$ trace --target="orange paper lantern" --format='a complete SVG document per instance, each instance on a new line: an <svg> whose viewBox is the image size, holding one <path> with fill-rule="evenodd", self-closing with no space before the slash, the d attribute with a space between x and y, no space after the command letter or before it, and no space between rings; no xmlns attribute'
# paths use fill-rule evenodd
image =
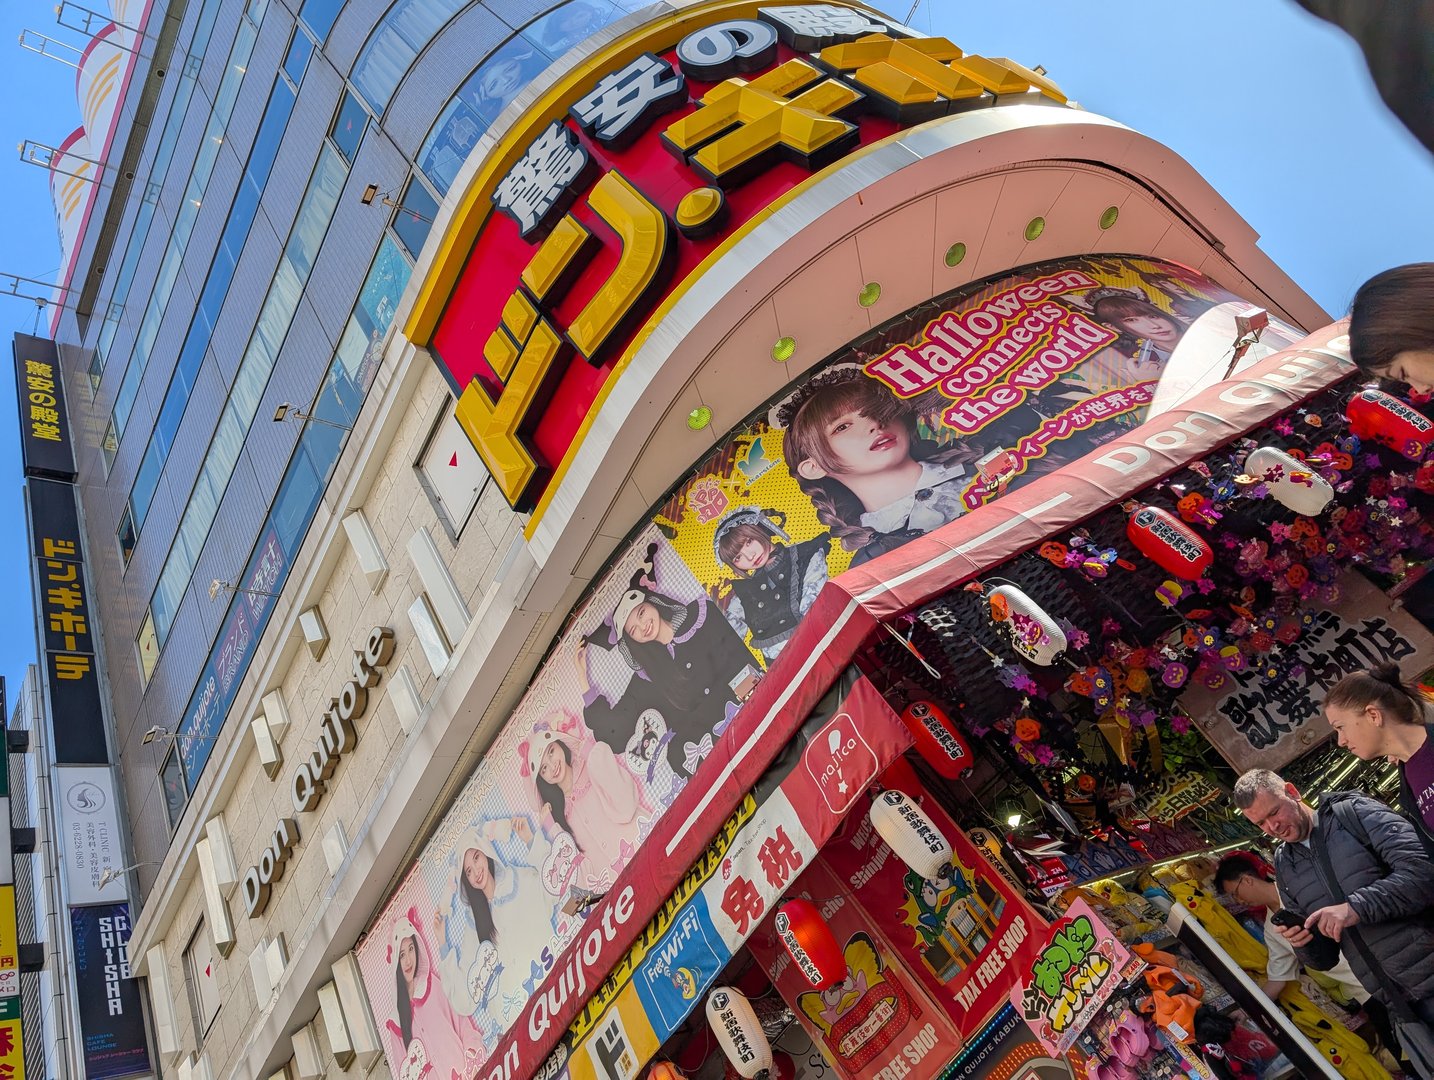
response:
<svg viewBox="0 0 1434 1080"><path fill-rule="evenodd" d="M936 704L926 701L917 701L908 705L901 715L901 720L912 735L918 752L939 774L948 779L954 779L974 768L974 758L968 745L949 716Z"/></svg>

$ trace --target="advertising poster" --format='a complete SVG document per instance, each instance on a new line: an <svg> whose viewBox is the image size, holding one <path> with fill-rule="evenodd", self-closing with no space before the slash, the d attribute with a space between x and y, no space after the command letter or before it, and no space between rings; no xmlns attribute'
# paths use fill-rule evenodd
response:
<svg viewBox="0 0 1434 1080"><path fill-rule="evenodd" d="M920 800L923 809L952 846L954 855L950 869L935 880L922 880L895 856L864 815L853 815L823 851L820 862L831 870L863 913L867 925L886 937L900 963L920 979L965 1040L1006 1002L1010 989L1028 972L1045 934L1045 923L987 861L954 822L915 783L893 782L889 775L887 783Z"/></svg>
<svg viewBox="0 0 1434 1080"><path fill-rule="evenodd" d="M1237 772L1252 768L1278 769L1333 735L1320 707L1325 695L1344 675L1389 661L1409 670L1423 670L1434 662L1434 637L1358 572L1349 572L1339 581L1340 600L1336 609L1315 612L1316 623L1290 650L1294 655L1290 678L1266 680L1258 667L1232 673L1228 685L1219 692L1193 685L1180 700L1207 738Z"/></svg>
<svg viewBox="0 0 1434 1080"><path fill-rule="evenodd" d="M608 891L719 741L830 579L937 528L1129 430L1147 416L1163 373L1177 364L1211 369L1208 352L1185 359L1181 344L1194 327L1227 320L1237 300L1204 278L1177 266L1114 257L1056 262L937 300L813 369L733 432L679 484L593 586L495 742L402 882L399 894L413 899L448 1004L492 1042L507 1034L583 927L590 906ZM907 895L900 875L888 867L874 883L901 933L892 946L907 953L963 1031L988 1017L1010 988L985 951L1020 948L1015 936L1029 930L1005 886L953 867L953 878ZM366 977L376 1016L393 1015L395 976L383 952L398 899L369 929ZM1248 361L1283 342L1273 326ZM839 792L815 791L831 809Z"/></svg>
<svg viewBox="0 0 1434 1080"><path fill-rule="evenodd" d="M1013 1007L1008 1006L997 1013L975 1038L970 1040L960 1056L945 1075L949 1080L1077 1080L1087 1074L1083 1071L1077 1071L1069 1057L1052 1057L1035 1037Z"/></svg>
<svg viewBox="0 0 1434 1080"><path fill-rule="evenodd" d="M151 1071L139 987L131 972L128 950L131 928L127 904L108 904L93 907L71 908L70 913L80 1023L84 1041L85 1072L87 1080L105 1080Z"/></svg>
<svg viewBox="0 0 1434 1080"><path fill-rule="evenodd" d="M879 934L828 865L820 861L802 880L799 893L816 903L843 949L848 966L845 980L824 992L814 989L781 946L768 922L748 946L813 1040L821 1048L838 1076L848 1080L868 1080L903 1075L932 1075L959 1051L962 1037L941 1008L933 1002Z"/></svg>
<svg viewBox="0 0 1434 1080"><path fill-rule="evenodd" d="M1022 981L1010 990L1011 1003L1051 1054L1066 1054L1124 980L1144 966L1131 954L1082 898L1071 904L1064 917L1048 929L1034 963L1022 975Z"/></svg>
<svg viewBox="0 0 1434 1080"><path fill-rule="evenodd" d="M124 879L116 873L124 867L112 770L107 766L61 766L56 768L60 830L59 844L62 855L68 903L72 905L99 903L124 895ZM117 874L101 888L100 880L107 870Z"/></svg>

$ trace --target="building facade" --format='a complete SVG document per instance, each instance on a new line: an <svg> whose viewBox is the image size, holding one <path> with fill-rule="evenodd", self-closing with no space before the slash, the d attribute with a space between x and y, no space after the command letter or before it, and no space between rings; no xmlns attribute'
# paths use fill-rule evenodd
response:
<svg viewBox="0 0 1434 1080"><path fill-rule="evenodd" d="M859 686L868 767L855 791L798 800L780 777L746 818L739 811L764 775L884 618L935 596L905 592L896 552L966 516L991 522L1005 497L1262 361L1329 320L1258 248L1255 234L1186 162L1137 132L1078 108L1047 74L1014 59L971 56L859 5L505 0L362 3L205 0L136 19L166 52L118 107L115 136L135 179L73 232L80 301L53 328L68 406L105 746L88 767L113 768L127 823L109 862L137 913L128 949L146 989L153 1067L183 1076L311 1078L359 1068L408 1075L632 1077L667 1043L782 890L724 918L712 956L670 1009L607 979L710 843L754 820L801 835L794 867L813 858L905 743ZM1018 899L1002 886L974 889L972 929L935 938L959 970ZM470 902L463 880L483 860L500 891ZM996 1007L981 997L948 1058Z"/></svg>

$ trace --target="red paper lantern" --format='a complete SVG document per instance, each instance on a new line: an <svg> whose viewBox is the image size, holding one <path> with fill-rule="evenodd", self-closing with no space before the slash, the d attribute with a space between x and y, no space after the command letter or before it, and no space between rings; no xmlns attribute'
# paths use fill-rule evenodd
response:
<svg viewBox="0 0 1434 1080"><path fill-rule="evenodd" d="M842 948L815 904L805 899L797 898L785 902L776 912L773 925L778 937L803 975L820 991L840 983L846 976L847 967Z"/></svg>
<svg viewBox="0 0 1434 1080"><path fill-rule="evenodd" d="M1213 552L1205 539L1179 519L1162 508L1145 506L1138 508L1129 519L1127 527L1128 538L1141 553L1170 574L1188 580L1195 580L1203 576L1213 563Z"/></svg>
<svg viewBox="0 0 1434 1080"><path fill-rule="evenodd" d="M912 735L918 752L943 778L954 779L973 768L974 760L969 747L951 719L939 706L927 701L917 701L908 705L901 715L901 719Z"/></svg>
<svg viewBox="0 0 1434 1080"><path fill-rule="evenodd" d="M660 1061L652 1064L649 1070L647 1080L685 1080L684 1075L669 1061Z"/></svg>
<svg viewBox="0 0 1434 1080"><path fill-rule="evenodd" d="M1421 460L1434 436L1434 422L1401 400L1385 392L1373 389L1363 389L1352 397L1346 407L1346 417L1354 434L1362 439L1372 439L1413 460Z"/></svg>

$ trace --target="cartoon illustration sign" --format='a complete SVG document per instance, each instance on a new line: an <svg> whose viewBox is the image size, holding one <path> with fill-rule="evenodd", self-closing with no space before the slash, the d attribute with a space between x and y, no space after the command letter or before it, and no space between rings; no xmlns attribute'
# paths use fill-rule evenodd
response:
<svg viewBox="0 0 1434 1080"><path fill-rule="evenodd" d="M1130 972L1132 956L1083 899L1071 904L1065 917L1053 926L1021 984L1011 989L1011 1002L1045 1047L1056 1056L1066 1053ZM1136 960L1133 965L1138 970L1142 965Z"/></svg>

